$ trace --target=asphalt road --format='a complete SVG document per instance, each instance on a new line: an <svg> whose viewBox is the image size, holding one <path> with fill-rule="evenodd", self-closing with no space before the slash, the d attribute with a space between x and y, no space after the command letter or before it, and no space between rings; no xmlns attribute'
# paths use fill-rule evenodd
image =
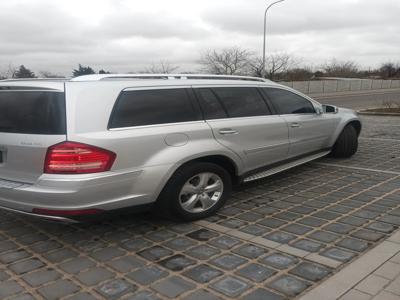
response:
<svg viewBox="0 0 400 300"><path fill-rule="evenodd" d="M359 109L375 107L381 107L383 103L388 101L393 102L400 104L400 89L395 89L397 90L379 92L375 91L371 92L366 91L362 94L335 95L331 95L321 96L322 95L315 96L311 95L311 97L323 104L328 104L354 109Z"/></svg>

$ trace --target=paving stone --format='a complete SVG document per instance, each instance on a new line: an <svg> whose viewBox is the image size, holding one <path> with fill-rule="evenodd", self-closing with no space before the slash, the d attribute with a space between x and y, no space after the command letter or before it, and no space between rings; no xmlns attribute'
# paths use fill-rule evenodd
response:
<svg viewBox="0 0 400 300"><path fill-rule="evenodd" d="M184 272L183 275L186 276L195 281L202 284L207 283L215 278L220 276L223 275L223 272L204 264L202 264Z"/></svg>
<svg viewBox="0 0 400 300"><path fill-rule="evenodd" d="M243 300L282 300L287 299L284 297L279 295L262 288L259 288L257 289L240 299Z"/></svg>
<svg viewBox="0 0 400 300"><path fill-rule="evenodd" d="M121 256L125 254L125 251L122 250L117 247L109 247L93 252L91 255L92 257L97 260L103 262L111 260L116 257L117 257Z"/></svg>
<svg viewBox="0 0 400 300"><path fill-rule="evenodd" d="M143 249L149 247L152 243L141 238L138 238L136 239L124 241L125 242L121 243L121 247L127 250L131 251L135 251L135 252Z"/></svg>
<svg viewBox="0 0 400 300"><path fill-rule="evenodd" d="M0 241L0 253L10 250L16 249L18 248L17 244L13 243L15 242L7 241Z"/></svg>
<svg viewBox="0 0 400 300"><path fill-rule="evenodd" d="M355 229L353 226L346 224L336 223L332 223L323 227L324 230L326 230L337 233L342 234L346 234Z"/></svg>
<svg viewBox="0 0 400 300"><path fill-rule="evenodd" d="M178 254L163 260L159 262L159 264L168 269L172 271L180 271L186 268L191 265L195 264L196 263L194 260L184 256L180 254Z"/></svg>
<svg viewBox="0 0 400 300"><path fill-rule="evenodd" d="M24 235L22 236L17 238L17 242L24 245L30 245L37 242L42 241L48 240L49 238L45 235L41 233L30 233L26 235Z"/></svg>
<svg viewBox="0 0 400 300"><path fill-rule="evenodd" d="M370 210L361 209L353 213L352 215L358 217L368 219L373 219L377 218L380 214L379 212L370 211Z"/></svg>
<svg viewBox="0 0 400 300"><path fill-rule="evenodd" d="M89 259L84 257L78 257L63 263L58 266L67 273L76 274L84 270L92 267L95 266L95 263Z"/></svg>
<svg viewBox="0 0 400 300"><path fill-rule="evenodd" d="M250 221L253 222L257 220L262 218L263 216L261 214L250 212L244 212L244 213L237 215L236 214L236 218L246 221Z"/></svg>
<svg viewBox="0 0 400 300"><path fill-rule="evenodd" d="M31 254L30 254L24 250L20 249L22 250L11 251L13 252L7 252L3 254L0 255L0 262L7 264L15 262L20 260L31 256Z"/></svg>
<svg viewBox="0 0 400 300"><path fill-rule="evenodd" d="M335 213L327 211L322 211L312 214L313 218L314 217L320 218L328 220L333 220L341 216L340 214Z"/></svg>
<svg viewBox="0 0 400 300"><path fill-rule="evenodd" d="M155 246L138 252L139 255L151 261L157 261L173 254L173 251L170 250L166 248L159 246Z"/></svg>
<svg viewBox="0 0 400 300"><path fill-rule="evenodd" d="M71 250L66 248L62 248L43 255L46 259L53 263L59 263L71 258L75 258L75 257L79 256L77 252Z"/></svg>
<svg viewBox="0 0 400 300"><path fill-rule="evenodd" d="M252 264L247 265L244 267L235 272L236 274L255 282L259 283L276 274L276 270L275 272L274 270L255 263L250 263Z"/></svg>
<svg viewBox="0 0 400 300"><path fill-rule="evenodd" d="M326 223L327 223L327 221L322 219L311 217L306 217L302 219L297 221L299 223L310 226L315 227L319 227Z"/></svg>
<svg viewBox="0 0 400 300"><path fill-rule="evenodd" d="M81 282L86 285L92 286L111 278L115 276L115 274L102 267L96 267L83 272L77 275L76 278Z"/></svg>
<svg viewBox="0 0 400 300"><path fill-rule="evenodd" d="M243 226L247 225L247 222L237 219L229 219L221 222L219 224L226 227L234 229L239 228Z"/></svg>
<svg viewBox="0 0 400 300"><path fill-rule="evenodd" d="M279 210L273 207L268 206L265 206L257 208L257 212L265 215L268 215L278 212Z"/></svg>
<svg viewBox="0 0 400 300"><path fill-rule="evenodd" d="M341 205L337 205L327 208L327 210L339 213L346 214L353 210L354 208L349 207Z"/></svg>
<svg viewBox="0 0 400 300"><path fill-rule="evenodd" d="M244 227L240 229L240 231L257 236L262 235L271 230L265 227L261 226L260 226L253 224Z"/></svg>
<svg viewBox="0 0 400 300"><path fill-rule="evenodd" d="M97 299L93 296L85 292L81 292L83 293L79 293L65 299L70 300L95 300Z"/></svg>
<svg viewBox="0 0 400 300"><path fill-rule="evenodd" d="M187 236L198 241L207 241L213 238L218 236L218 234L212 231L205 229L201 229L187 234Z"/></svg>
<svg viewBox="0 0 400 300"><path fill-rule="evenodd" d="M32 295L28 294L21 294L17 295L11 298L8 299L12 300L36 300ZM88 298L89 300L91 299L89 298Z"/></svg>
<svg viewBox="0 0 400 300"><path fill-rule="evenodd" d="M127 255L129 256L124 256L108 262L106 264L111 267L117 271L122 273L126 273L131 271L134 269L144 266L146 262L133 255Z"/></svg>
<svg viewBox="0 0 400 300"><path fill-rule="evenodd" d="M324 231L317 231L308 235L307 237L316 240L323 242L329 243L339 239L340 236L336 234Z"/></svg>
<svg viewBox="0 0 400 300"><path fill-rule="evenodd" d="M336 243L337 246L352 250L354 251L361 252L368 248L369 246L368 242L350 238L346 238Z"/></svg>
<svg viewBox="0 0 400 300"><path fill-rule="evenodd" d="M273 218L267 218L258 222L258 224L272 228L277 228L282 226L288 223L287 222L287 221L277 219Z"/></svg>
<svg viewBox="0 0 400 300"><path fill-rule="evenodd" d="M230 236L223 235L209 241L209 244L221 249L226 250L227 250L241 243L238 239L230 237Z"/></svg>
<svg viewBox="0 0 400 300"><path fill-rule="evenodd" d="M192 248L184 253L190 256L201 260L205 260L210 258L222 252L218 249L205 245L199 245L199 246Z"/></svg>
<svg viewBox="0 0 400 300"><path fill-rule="evenodd" d="M268 252L269 251L265 249L255 245L249 244L247 244L233 250L234 254L235 253L248 258L250 259L254 259Z"/></svg>
<svg viewBox="0 0 400 300"><path fill-rule="evenodd" d="M118 299L122 296L129 292L135 291L138 288L134 285L133 285L122 279L117 279L101 284L97 289L97 291L104 296L109 299Z"/></svg>
<svg viewBox="0 0 400 300"><path fill-rule="evenodd" d="M252 286L246 282L239 279L235 277L229 275L217 281L210 285L211 288L229 297L234 298L232 297L237 297L247 290Z"/></svg>
<svg viewBox="0 0 400 300"><path fill-rule="evenodd" d="M319 243L309 240L305 239L301 239L291 244L291 246L310 252L318 252L323 246L324 248L324 244Z"/></svg>
<svg viewBox="0 0 400 300"><path fill-rule="evenodd" d="M222 298L220 298L206 290L199 290L191 294L184 298L184 300L218 300Z"/></svg>
<svg viewBox="0 0 400 300"><path fill-rule="evenodd" d="M398 226L400 226L400 216L388 215L386 215L378 219L378 221L392 224Z"/></svg>
<svg viewBox="0 0 400 300"><path fill-rule="evenodd" d="M308 282L301 280L291 276L286 275L282 275L268 284L268 286L278 291L283 293L288 296L293 297L299 294L310 286Z"/></svg>
<svg viewBox="0 0 400 300"><path fill-rule="evenodd" d="M338 220L338 222L339 222L355 226L360 226L368 222L368 220L361 218L351 216L347 216Z"/></svg>
<svg viewBox="0 0 400 300"><path fill-rule="evenodd" d="M210 263L219 267L226 270L232 270L243 264L247 262L247 260L241 257L234 255L230 254L226 254L221 256L220 256L210 261Z"/></svg>
<svg viewBox="0 0 400 300"><path fill-rule="evenodd" d="M385 233L389 233L393 232L395 228L393 225L385 223L378 222L374 222L370 224L366 227L366 228L381 232Z"/></svg>
<svg viewBox="0 0 400 300"><path fill-rule="evenodd" d="M173 226L169 226L168 229L173 231L177 233L181 233L182 234L194 231L199 229L199 227L192 223L182 223L180 224L174 224Z"/></svg>
<svg viewBox="0 0 400 300"><path fill-rule="evenodd" d="M289 272L289 273L303 278L307 280L314 281L318 281L324 278L329 274L331 273L331 269L328 268L318 264L306 262L303 262L298 265L293 269Z"/></svg>
<svg viewBox="0 0 400 300"><path fill-rule="evenodd" d="M145 290L143 291L139 291L130 296L126 298L123 299L125 300L161 300L158 296L154 295L156 294L150 291Z"/></svg>
<svg viewBox="0 0 400 300"><path fill-rule="evenodd" d="M290 267L296 264L299 260L296 258L292 256L286 255L279 253L274 253L272 254L267 256L259 260L261 263L280 269L285 269Z"/></svg>
<svg viewBox="0 0 400 300"><path fill-rule="evenodd" d="M355 257L355 253L336 248L332 247L334 248L331 248L327 249L320 253L323 256L334 259L342 262L346 262L354 258Z"/></svg>
<svg viewBox="0 0 400 300"><path fill-rule="evenodd" d="M22 276L22 279L26 282L31 286L36 287L43 285L56 280L60 278L61 274L56 271L52 269L44 269L46 270L41 270L29 273Z"/></svg>
<svg viewBox="0 0 400 300"><path fill-rule="evenodd" d="M10 280L12 281L6 281L0 282L0 299L4 299L9 296L14 295L23 291L23 289L16 281Z"/></svg>
<svg viewBox="0 0 400 300"><path fill-rule="evenodd" d="M287 232L292 233L298 235L303 235L308 232L312 230L312 228L305 226L297 224L290 224L286 226L281 228L283 230Z"/></svg>
<svg viewBox="0 0 400 300"><path fill-rule="evenodd" d="M146 235L146 239L147 238L156 242L162 242L170 239L176 236L176 234L172 232L165 230L157 230Z"/></svg>
<svg viewBox="0 0 400 300"><path fill-rule="evenodd" d="M312 213L312 212L316 210L313 208L308 207L304 206L297 206L292 208L288 211L300 214L304 214L304 215Z"/></svg>
<svg viewBox="0 0 400 300"><path fill-rule="evenodd" d="M29 259L18 262L15 263L9 266L8 268L18 275L21 274L32 271L36 269L38 269L45 265L44 264L44 263L38 259L34 258L35 259Z"/></svg>
<svg viewBox="0 0 400 300"><path fill-rule="evenodd" d="M385 236L384 234L378 233L373 231L362 229L359 230L351 234L351 236L368 241L375 242L379 240Z"/></svg>
<svg viewBox="0 0 400 300"><path fill-rule="evenodd" d="M292 221L293 221L301 217L301 215L299 214L288 212L284 212L274 215L274 217L285 220Z"/></svg>
<svg viewBox="0 0 400 300"><path fill-rule="evenodd" d="M276 232L273 232L264 236L266 239L274 241L278 243L287 243L295 239L296 237L295 235L284 232L278 231L274 231Z"/></svg>
<svg viewBox="0 0 400 300"><path fill-rule="evenodd" d="M148 285L162 278L166 277L169 273L166 271L156 266L148 266L138 269L133 272L128 274L128 277L132 279L136 282L143 285Z"/></svg>
<svg viewBox="0 0 400 300"><path fill-rule="evenodd" d="M164 279L152 285L152 288L159 293L169 298L175 298L184 293L197 287L193 284L179 277L175 276L166 279Z"/></svg>
<svg viewBox="0 0 400 300"><path fill-rule="evenodd" d="M70 281L66 280L59 280L55 282L40 288L38 291L45 299L52 300L60 299L61 298L79 291L80 289L79 287Z"/></svg>
<svg viewBox="0 0 400 300"><path fill-rule="evenodd" d="M7 280L10 276L4 271L2 270L0 270L0 282Z"/></svg>
<svg viewBox="0 0 400 300"><path fill-rule="evenodd" d="M174 239L173 239L163 244L165 245L165 246L178 251L183 251L195 245L197 243L192 240L187 238L179 237Z"/></svg>

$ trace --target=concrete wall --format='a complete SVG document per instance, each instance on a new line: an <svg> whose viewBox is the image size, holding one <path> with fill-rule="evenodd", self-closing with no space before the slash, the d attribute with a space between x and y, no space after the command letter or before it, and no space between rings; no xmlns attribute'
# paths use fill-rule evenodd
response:
<svg viewBox="0 0 400 300"><path fill-rule="evenodd" d="M310 81L283 82L279 82L279 83L295 89L306 94L317 94L330 93L351 91L370 90L387 89L396 88L400 88L400 80L384 80L362 79L356 79L352 80L332 80Z"/></svg>

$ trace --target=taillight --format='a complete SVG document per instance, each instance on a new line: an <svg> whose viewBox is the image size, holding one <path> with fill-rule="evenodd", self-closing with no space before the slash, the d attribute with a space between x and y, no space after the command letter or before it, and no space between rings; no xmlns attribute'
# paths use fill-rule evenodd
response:
<svg viewBox="0 0 400 300"><path fill-rule="evenodd" d="M90 145L67 141L52 146L48 148L45 161L44 169L44 173L59 174L78 174L93 173L109 171L116 157L116 154L110 151Z"/></svg>

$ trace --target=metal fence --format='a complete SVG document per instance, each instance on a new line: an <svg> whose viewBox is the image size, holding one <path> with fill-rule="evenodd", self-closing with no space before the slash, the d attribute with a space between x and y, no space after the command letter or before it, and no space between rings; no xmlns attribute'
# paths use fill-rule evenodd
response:
<svg viewBox="0 0 400 300"><path fill-rule="evenodd" d="M362 79L349 80L330 80L308 81L281 82L279 83L295 89L303 93L308 94L319 94L340 92L353 91L372 90L385 89L400 88L400 80L384 80Z"/></svg>

